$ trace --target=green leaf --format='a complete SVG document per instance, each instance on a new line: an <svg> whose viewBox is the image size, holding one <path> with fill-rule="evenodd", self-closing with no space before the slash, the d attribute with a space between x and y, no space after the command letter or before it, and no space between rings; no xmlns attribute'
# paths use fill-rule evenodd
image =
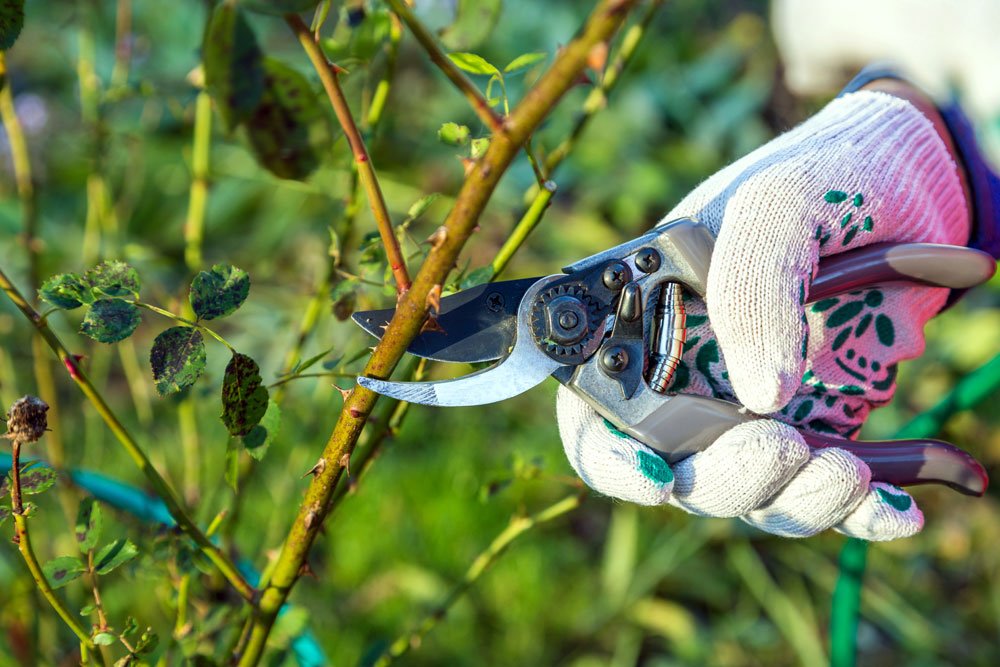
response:
<svg viewBox="0 0 1000 667"><path fill-rule="evenodd" d="M49 467L45 466L39 466L31 469L26 472L22 472L20 477L22 494L29 495L40 494L52 486L58 477L56 471Z"/></svg>
<svg viewBox="0 0 1000 667"><path fill-rule="evenodd" d="M466 144L469 140L470 132L469 128L465 125L461 125L451 122L447 122L442 125L438 132L438 139L444 143L457 146Z"/></svg>
<svg viewBox="0 0 1000 667"><path fill-rule="evenodd" d="M125 339L133 333L141 321L141 316L137 307L130 303L117 299L101 299L94 302L81 324L80 332L96 341L104 343L114 343Z"/></svg>
<svg viewBox="0 0 1000 667"><path fill-rule="evenodd" d="M441 196L440 193L432 193L418 199L408 210L406 217L409 222L420 217L428 209L431 204Z"/></svg>
<svg viewBox="0 0 1000 667"><path fill-rule="evenodd" d="M201 331L194 327L177 326L165 330L156 337L150 353L150 362L157 391L160 396L167 396L191 385L201 376L206 364L206 351Z"/></svg>
<svg viewBox="0 0 1000 667"><path fill-rule="evenodd" d="M460 283L461 289L466 289L489 282L494 277L493 267L488 265L474 270L467 275Z"/></svg>
<svg viewBox="0 0 1000 667"><path fill-rule="evenodd" d="M23 27L24 19L24 0L0 0L0 51L6 51L12 47L19 35Z"/></svg>
<svg viewBox="0 0 1000 667"><path fill-rule="evenodd" d="M268 406L268 390L262 385L258 364L249 356L239 353L234 353L226 368L222 390L223 413L221 417L231 435L240 436L248 434L264 415Z"/></svg>
<svg viewBox="0 0 1000 667"><path fill-rule="evenodd" d="M501 76L500 71L493 65L477 54L464 52L456 52L448 54L448 58L458 67L463 70L472 74L491 75Z"/></svg>
<svg viewBox="0 0 1000 667"><path fill-rule="evenodd" d="M249 455L258 461L262 460L280 429L281 419L281 409L273 400L269 400L266 411L258 424L251 429L243 438L243 444Z"/></svg>
<svg viewBox="0 0 1000 667"><path fill-rule="evenodd" d="M135 269L126 263L118 260L111 260L102 262L85 273L84 279L93 289L110 297L138 296L140 289L140 282L139 277Z"/></svg>
<svg viewBox="0 0 1000 667"><path fill-rule="evenodd" d="M201 271L192 281L189 298L193 309L199 319L210 320L229 315L240 307L249 295L250 279L246 272L231 265L218 264L213 266L210 272Z"/></svg>
<svg viewBox="0 0 1000 667"><path fill-rule="evenodd" d="M247 120L246 127L250 144L259 163L278 178L304 180L319 166L322 156L329 150L331 134L328 118L313 87L305 77L296 70L271 57L264 60L265 91L255 111Z"/></svg>
<svg viewBox="0 0 1000 667"><path fill-rule="evenodd" d="M84 617L88 616L93 613L97 611L97 604L91 603L79 610L79 615Z"/></svg>
<svg viewBox="0 0 1000 667"><path fill-rule="evenodd" d="M92 637L94 644L102 646L109 646L115 643L116 639L114 635L108 632L99 632Z"/></svg>
<svg viewBox="0 0 1000 667"><path fill-rule="evenodd" d="M103 547L96 556L95 561L95 568L98 574L103 575L107 574L136 557L139 552L138 548L128 539L122 538Z"/></svg>
<svg viewBox="0 0 1000 667"><path fill-rule="evenodd" d="M456 15L454 21L440 33L440 39L448 49L465 51L476 47L486 39L493 30L500 16L502 7L502 0L457 0Z"/></svg>
<svg viewBox="0 0 1000 667"><path fill-rule="evenodd" d="M262 54L253 32L242 13L237 7L229 3L220 3L214 10L207 29L202 50L206 88L216 103L220 115L227 129L231 131L254 113L264 94L265 88L265 78Z"/></svg>
<svg viewBox="0 0 1000 667"><path fill-rule="evenodd" d="M86 303L91 303L94 299L91 289L78 274L67 273L55 275L46 280L38 291L40 298L52 305L62 309L72 310Z"/></svg>
<svg viewBox="0 0 1000 667"><path fill-rule="evenodd" d="M133 616L128 616L120 634L127 638L133 634L138 630L138 626L136 621Z"/></svg>
<svg viewBox="0 0 1000 667"><path fill-rule="evenodd" d="M102 509L94 497L86 497L80 504L75 525L75 536L78 547L82 553L86 553L95 548L102 532L103 522Z"/></svg>
<svg viewBox="0 0 1000 667"><path fill-rule="evenodd" d="M519 56L514 59L504 67L504 73L510 73L525 69L546 58L548 53L542 52L534 52L532 53L526 53Z"/></svg>
<svg viewBox="0 0 1000 667"><path fill-rule="evenodd" d="M474 159L478 159L484 155L489 147L490 142L490 138L480 138L472 140L471 145L470 156Z"/></svg>
<svg viewBox="0 0 1000 667"><path fill-rule="evenodd" d="M290 13L300 13L313 10L318 5L320 0L243 0L241 4L250 11L272 15L282 15Z"/></svg>
<svg viewBox="0 0 1000 667"><path fill-rule="evenodd" d="M85 569L84 565L80 559L72 556L58 557L46 563L42 569L46 579L53 588L60 588L81 576Z"/></svg>

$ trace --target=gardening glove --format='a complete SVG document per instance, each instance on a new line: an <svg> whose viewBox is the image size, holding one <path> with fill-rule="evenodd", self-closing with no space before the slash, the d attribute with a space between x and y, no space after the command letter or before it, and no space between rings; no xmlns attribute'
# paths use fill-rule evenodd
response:
<svg viewBox="0 0 1000 667"><path fill-rule="evenodd" d="M969 235L969 211L956 163L932 123L907 101L880 92L860 91L836 99L809 120L712 176L687 196L663 221L692 216L717 234L705 301L687 296L687 338L683 358L667 391L711 396L741 403L750 411L772 417L735 426L702 451L670 467L643 444L618 431L572 393L561 389L556 402L560 433L570 464L588 485L607 495L646 505L670 503L697 515L740 518L764 531L800 538L831 528L866 540L886 540L913 535L923 527L923 516L910 496L899 488L871 481L871 472L862 461L842 449L809 450L796 428L854 438L872 408L886 404L894 394L897 363L924 351L923 325L945 305L947 289L888 285L803 305L819 258L881 242L924 242L965 245Z"/></svg>

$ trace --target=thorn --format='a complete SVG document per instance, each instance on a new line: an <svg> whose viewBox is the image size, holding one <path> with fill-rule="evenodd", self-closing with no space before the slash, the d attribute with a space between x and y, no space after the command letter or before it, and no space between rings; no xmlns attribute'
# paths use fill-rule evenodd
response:
<svg viewBox="0 0 1000 667"><path fill-rule="evenodd" d="M468 177L474 168L477 161L471 158L461 157L459 158L463 168L463 176Z"/></svg>
<svg viewBox="0 0 1000 667"><path fill-rule="evenodd" d="M338 391L341 395L343 400L346 401L350 396L353 392L353 388L351 389L346 389L342 388L335 384L331 386Z"/></svg>
<svg viewBox="0 0 1000 667"><path fill-rule="evenodd" d="M306 515L304 519L304 525L307 530L311 530L314 525L318 522L319 516L317 512L313 511L309 511Z"/></svg>
<svg viewBox="0 0 1000 667"><path fill-rule="evenodd" d="M431 243L433 249L436 250L446 241L448 233L446 228L444 226L440 226L427 238L427 242Z"/></svg>
<svg viewBox="0 0 1000 667"><path fill-rule="evenodd" d="M440 311L440 305L442 285L439 283L433 285L425 300L425 305L430 311L432 317L436 317Z"/></svg>
<svg viewBox="0 0 1000 667"><path fill-rule="evenodd" d="M325 470L327 462L325 458L321 457L313 467L301 476L304 478L310 475L317 475L322 474Z"/></svg>
<svg viewBox="0 0 1000 667"><path fill-rule="evenodd" d="M350 453L345 452L342 456L339 462L340 467L345 470L345 471L349 479L351 477L350 468Z"/></svg>
<svg viewBox="0 0 1000 667"><path fill-rule="evenodd" d="M425 321L421 328L420 334L428 332L439 332L447 335L446 330L441 326L436 317L429 315Z"/></svg>
<svg viewBox="0 0 1000 667"><path fill-rule="evenodd" d="M314 579L318 579L315 573L310 566L307 561L306 563L303 563L299 570L299 576L308 576Z"/></svg>

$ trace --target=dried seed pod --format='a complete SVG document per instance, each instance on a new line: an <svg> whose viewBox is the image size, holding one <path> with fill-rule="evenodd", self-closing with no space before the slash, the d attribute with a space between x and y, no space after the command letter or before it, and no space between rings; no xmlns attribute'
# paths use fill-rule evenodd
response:
<svg viewBox="0 0 1000 667"><path fill-rule="evenodd" d="M17 441L23 444L38 441L47 429L47 413L49 406L38 397L28 395L21 398L13 403L7 416L7 432L3 437Z"/></svg>

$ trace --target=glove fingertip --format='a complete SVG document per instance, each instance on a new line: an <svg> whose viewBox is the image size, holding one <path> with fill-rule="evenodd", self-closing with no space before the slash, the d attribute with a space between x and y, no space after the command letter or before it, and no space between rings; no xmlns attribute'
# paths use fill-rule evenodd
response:
<svg viewBox="0 0 1000 667"><path fill-rule="evenodd" d="M848 536L870 541L887 541L909 537L919 533L924 525L924 516L912 497L901 488L882 482L872 482L866 496L854 511L839 525L834 529Z"/></svg>

